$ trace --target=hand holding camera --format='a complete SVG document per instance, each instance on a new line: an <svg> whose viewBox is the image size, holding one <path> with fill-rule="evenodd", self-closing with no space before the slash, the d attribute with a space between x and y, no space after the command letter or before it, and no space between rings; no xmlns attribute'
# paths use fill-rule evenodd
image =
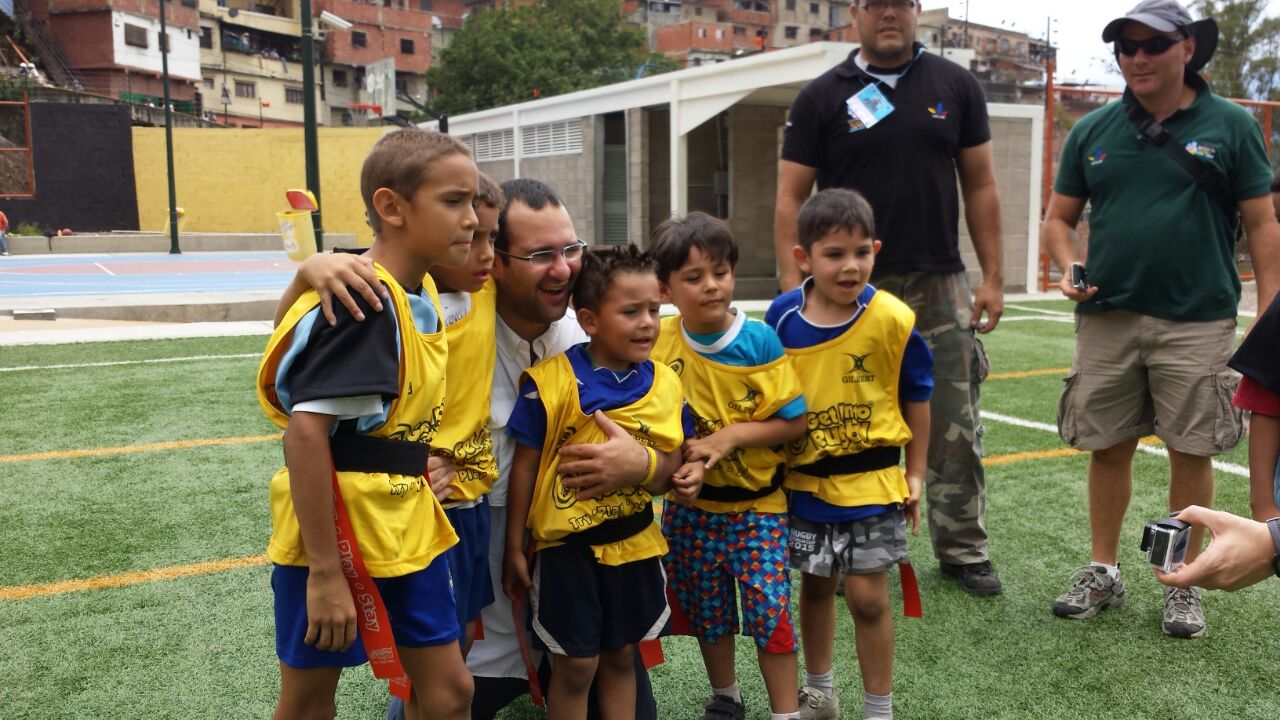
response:
<svg viewBox="0 0 1280 720"><path fill-rule="evenodd" d="M1060 288L1065 296L1072 300L1079 302L1089 299L1097 292L1099 288L1089 285L1087 273L1083 264L1077 262L1071 264L1064 275L1060 284Z"/></svg>

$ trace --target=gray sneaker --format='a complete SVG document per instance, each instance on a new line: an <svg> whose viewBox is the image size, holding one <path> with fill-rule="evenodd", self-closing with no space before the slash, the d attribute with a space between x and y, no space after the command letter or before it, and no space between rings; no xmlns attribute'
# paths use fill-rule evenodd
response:
<svg viewBox="0 0 1280 720"><path fill-rule="evenodd" d="M1162 622L1163 633L1171 637L1194 638L1202 636L1206 630L1206 623L1199 592L1196 588L1185 589L1165 587L1163 591L1164 595L1164 608Z"/></svg>
<svg viewBox="0 0 1280 720"><path fill-rule="evenodd" d="M1120 607L1124 604L1125 594L1123 583L1119 578L1113 580L1104 569L1090 564L1079 569L1073 579L1073 585L1067 592L1057 598L1052 605L1052 612L1059 617L1074 619L1089 619L1105 608Z"/></svg>
<svg viewBox="0 0 1280 720"><path fill-rule="evenodd" d="M700 716L700 720L744 720L746 712L745 704L722 695L714 695L704 703L704 713Z"/></svg>
<svg viewBox="0 0 1280 720"><path fill-rule="evenodd" d="M807 685L799 690L799 715L802 720L833 720L838 717L839 705L838 698L833 695L829 697L821 691Z"/></svg>

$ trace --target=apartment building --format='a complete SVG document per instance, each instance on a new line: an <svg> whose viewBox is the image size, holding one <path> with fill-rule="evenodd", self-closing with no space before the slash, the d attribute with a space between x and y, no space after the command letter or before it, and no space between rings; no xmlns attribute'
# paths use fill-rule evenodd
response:
<svg viewBox="0 0 1280 720"><path fill-rule="evenodd" d="M1045 79L1045 63L1051 49L1045 40L1013 29L985 25L951 17L948 7L922 11L918 25L917 38L929 48L967 66L980 80L993 85L1021 86L1042 84ZM953 54L953 50L968 51Z"/></svg>
<svg viewBox="0 0 1280 720"><path fill-rule="evenodd" d="M47 31L77 75L85 90L146 104L162 105L163 89L159 13L159 0L18 0L14 11L20 15L26 12L42 31ZM198 89L201 78L197 0L164 0L169 49L170 95L176 110L191 113L198 111L201 100Z"/></svg>
<svg viewBox="0 0 1280 720"><path fill-rule="evenodd" d="M832 27L849 22L849 0L623 0L622 11L623 17L648 31L651 49L683 62L687 66L696 66L708 62L717 62L757 52L783 48L822 40L825 33Z"/></svg>

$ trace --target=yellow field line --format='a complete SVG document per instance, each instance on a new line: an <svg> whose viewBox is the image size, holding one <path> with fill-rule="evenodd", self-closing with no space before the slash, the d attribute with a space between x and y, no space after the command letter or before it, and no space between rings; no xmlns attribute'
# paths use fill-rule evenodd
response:
<svg viewBox="0 0 1280 720"><path fill-rule="evenodd" d="M0 601L21 600L52 595L91 590L130 586L154 581L209 574L230 570L264 565L270 562L265 554L260 554L198 563L114 574L82 579L39 584L0 587Z"/></svg>
<svg viewBox="0 0 1280 720"><path fill-rule="evenodd" d="M34 453L7 455L0 455L0 464L6 463L98 457L190 448L260 443L280 440L282 435L278 433L264 435L183 440L130 446L58 450Z"/></svg>
<svg viewBox="0 0 1280 720"><path fill-rule="evenodd" d="M130 586L147 582L210 574L231 570L265 565L269 563L267 556L263 554L146 570L129 572L42 584L7 586L0 586L0 601L13 601L74 592ZM992 456L984 459L984 465L990 467L1037 460L1065 457L1085 453L1069 448L1046 449ZM1141 439L1142 444L1155 444L1159 442L1154 436Z"/></svg>
<svg viewBox="0 0 1280 720"><path fill-rule="evenodd" d="M1045 369L989 374L988 379L991 380L1014 379L1050 375L1066 375L1070 370L1070 368L1051 368Z"/></svg>

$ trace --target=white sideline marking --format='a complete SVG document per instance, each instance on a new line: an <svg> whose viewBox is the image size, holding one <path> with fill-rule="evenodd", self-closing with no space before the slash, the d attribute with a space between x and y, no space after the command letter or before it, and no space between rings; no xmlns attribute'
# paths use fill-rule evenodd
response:
<svg viewBox="0 0 1280 720"><path fill-rule="evenodd" d="M112 272L100 263L96 262L95 261L94 265L110 276L115 276L115 273Z"/></svg>
<svg viewBox="0 0 1280 720"><path fill-rule="evenodd" d="M1065 323L1074 323L1074 317L1042 316L1014 316L1016 317L1002 316L999 323L1027 321L1035 321Z"/></svg>
<svg viewBox="0 0 1280 720"><path fill-rule="evenodd" d="M1009 304L1004 307L1007 309L1012 309L1052 316L1072 317L1075 313L1026 306Z"/></svg>
<svg viewBox="0 0 1280 720"><path fill-rule="evenodd" d="M1056 426L983 410L980 417L984 420L990 420L1000 423L1058 434L1058 430ZM1248 478L1249 474L1248 468L1234 463L1212 460L1213 469L1226 473ZM1161 447L1156 447L1139 444L1137 449L1142 452L1168 458L1168 451Z"/></svg>
<svg viewBox="0 0 1280 720"><path fill-rule="evenodd" d="M0 367L0 372L15 372L35 370L75 369L88 368L133 365L213 360L259 358L261 353L247 353L244 354L208 355L147 359L143 360L109 361L86 363Z"/></svg>

